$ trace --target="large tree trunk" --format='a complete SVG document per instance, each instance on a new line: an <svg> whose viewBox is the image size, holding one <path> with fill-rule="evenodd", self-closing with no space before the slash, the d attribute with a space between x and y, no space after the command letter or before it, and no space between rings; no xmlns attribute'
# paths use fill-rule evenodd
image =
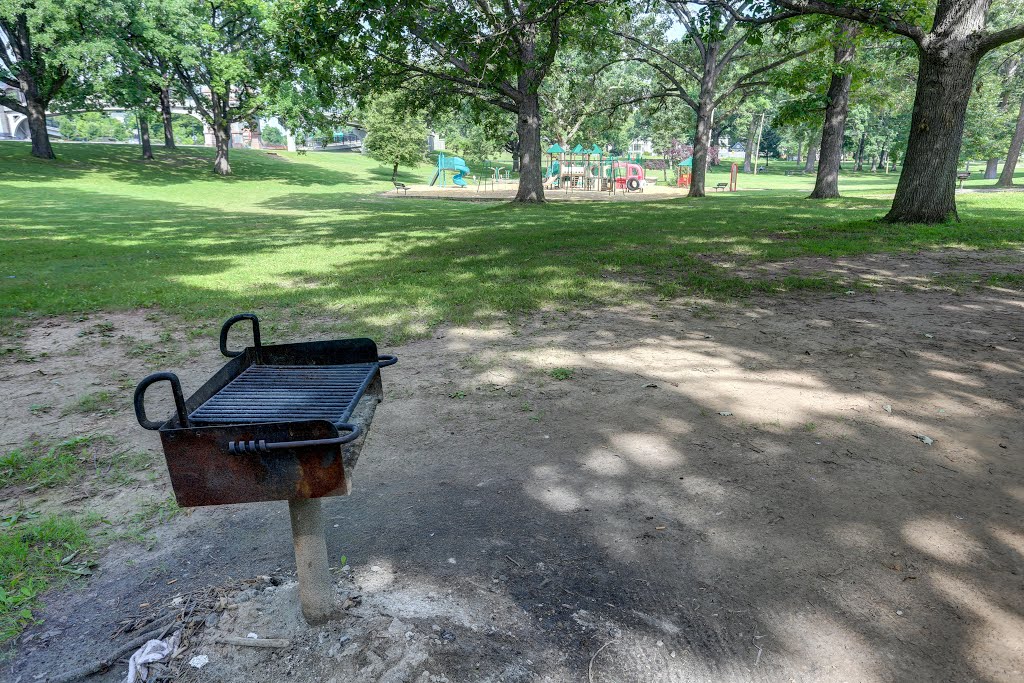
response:
<svg viewBox="0 0 1024 683"><path fill-rule="evenodd" d="M154 160L150 136L150 131L147 113L139 111L136 114L139 126L139 132L142 151L142 160Z"/></svg>
<svg viewBox="0 0 1024 683"><path fill-rule="evenodd" d="M706 189L706 177L714 106L713 102L714 86L714 79L705 77L699 97L693 148L691 184L688 193L688 197L704 197Z"/></svg>
<svg viewBox="0 0 1024 683"><path fill-rule="evenodd" d="M743 172L746 174L752 173L751 162L753 147L757 130L757 113L751 115L751 121L748 130L748 134L745 147L744 154Z"/></svg>
<svg viewBox="0 0 1024 683"><path fill-rule="evenodd" d="M862 133L857 149L856 156L855 172L863 172L863 157L866 144L866 131Z"/></svg>
<svg viewBox="0 0 1024 683"><path fill-rule="evenodd" d="M796 158L796 163L799 164L802 160L803 140L802 138L798 140L798 146Z"/></svg>
<svg viewBox="0 0 1024 683"><path fill-rule="evenodd" d="M1014 186L1013 179L1016 167L1024 141L1024 98L1022 98L1015 129L1011 142L1008 153L998 180L996 184L997 187L1010 187Z"/></svg>
<svg viewBox="0 0 1024 683"><path fill-rule="evenodd" d="M162 119L164 138L164 147L167 149L175 149L176 145L174 139L170 92L168 87L165 87L160 90L160 106Z"/></svg>
<svg viewBox="0 0 1024 683"><path fill-rule="evenodd" d="M753 161L754 165L753 172L756 176L758 173L759 166L760 148L763 134L763 130L765 119L765 112L762 112L758 126L757 135L753 151Z"/></svg>
<svg viewBox="0 0 1024 683"><path fill-rule="evenodd" d="M804 170L805 173L814 173L817 163L817 142L812 140L808 146Z"/></svg>
<svg viewBox="0 0 1024 683"><path fill-rule="evenodd" d="M998 158L989 158L986 162L986 169L984 175L984 179L996 179L998 176Z"/></svg>
<svg viewBox="0 0 1024 683"><path fill-rule="evenodd" d="M229 162L229 152L231 144L231 139L230 122L222 119L218 119L213 126L215 140L216 156L214 167L215 172L220 175L225 176L232 174Z"/></svg>
<svg viewBox="0 0 1024 683"><path fill-rule="evenodd" d="M517 118L517 126L519 161L519 185L514 201L531 203L544 202L544 194L540 135L541 121L539 98L535 91L531 93L531 88L527 87L519 91L524 93L520 102Z"/></svg>
<svg viewBox="0 0 1024 683"><path fill-rule="evenodd" d="M705 197L706 176L715 105L714 101L719 65L718 67L719 42L708 42L704 56L700 87L697 99L696 120L693 147L691 182L688 197Z"/></svg>
<svg viewBox="0 0 1024 683"><path fill-rule="evenodd" d="M919 50L919 71L909 139L892 208L885 218L888 222L933 223L958 219L955 200L955 182L967 107L980 56L967 36L977 28L965 20L957 29L957 34L942 40L937 37Z"/></svg>
<svg viewBox="0 0 1024 683"><path fill-rule="evenodd" d="M38 99L27 99L26 105L27 117L31 140L31 152L32 156L43 159L56 159L51 145L47 129L45 104Z"/></svg>
<svg viewBox="0 0 1024 683"><path fill-rule="evenodd" d="M855 56L855 47L853 41L859 32L859 25L851 23L842 24L840 41L836 46L834 52L834 62L837 72L832 75L828 91L818 168L815 186L809 198L826 199L839 197L838 180L841 164L844 133L848 111L852 74L846 68Z"/></svg>

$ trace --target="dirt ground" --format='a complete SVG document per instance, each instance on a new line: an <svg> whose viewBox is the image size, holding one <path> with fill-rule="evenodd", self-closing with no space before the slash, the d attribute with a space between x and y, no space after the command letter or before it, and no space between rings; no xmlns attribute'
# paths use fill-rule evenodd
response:
<svg viewBox="0 0 1024 683"><path fill-rule="evenodd" d="M43 624L24 634L0 681L43 681L113 650L132 636L111 637L122 621L204 592L221 598L196 612L187 649L166 676L191 681L579 682L653 681L1020 681L1024 673L1024 294L1010 289L933 286L928 279L960 263L986 262L1002 273L1024 273L1024 252L948 253L788 264L812 271L832 266L878 285L878 292L777 297L733 304L671 300L584 311L549 311L503 325L442 329L433 338L390 349L401 361L384 373L385 395L360 460L350 497L326 500L328 542L341 593L353 604L344 619L323 627L306 628L295 607L294 565L285 503L200 508L158 527L152 548L114 544L88 582L48 595ZM160 368L179 371L188 394L221 362L212 338L158 340L165 324L141 312L41 322L27 330L22 359L2 361L0 377L9 400L0 404L4 449L37 434L59 437L99 430L157 454L157 437L138 428L128 407L130 379L156 368L124 351L142 339L173 350ZM167 497L170 488L163 473L130 489L74 503L102 508L112 500ZM99 388L117 393L116 409L56 418L74 396ZM288 638L285 648L262 649L216 644L218 636ZM83 344L79 333L105 322L109 344ZM122 663L89 681L122 681ZM269 342L300 339L280 329L263 334ZM32 416L30 404L53 404L51 413ZM188 665L198 655L209 659L201 669Z"/></svg>

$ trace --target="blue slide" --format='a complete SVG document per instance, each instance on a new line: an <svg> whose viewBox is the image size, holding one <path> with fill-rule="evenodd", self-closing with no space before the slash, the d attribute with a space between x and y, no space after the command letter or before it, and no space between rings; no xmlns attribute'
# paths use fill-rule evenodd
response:
<svg viewBox="0 0 1024 683"><path fill-rule="evenodd" d="M452 181L456 186L465 187L467 183L463 176L471 171L461 157L450 157L447 159L452 169L458 171L453 177Z"/></svg>
<svg viewBox="0 0 1024 683"><path fill-rule="evenodd" d="M459 187L465 187L467 183L463 176L471 171L461 157L447 157L443 154L439 154L438 159L437 169L429 184L433 186L440 178L442 186L445 183L441 173L447 170L453 170L458 172L452 178L452 182Z"/></svg>

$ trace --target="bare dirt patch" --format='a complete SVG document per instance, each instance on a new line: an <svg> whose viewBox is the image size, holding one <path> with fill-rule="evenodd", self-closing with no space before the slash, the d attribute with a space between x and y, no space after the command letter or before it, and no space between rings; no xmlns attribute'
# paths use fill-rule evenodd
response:
<svg viewBox="0 0 1024 683"><path fill-rule="evenodd" d="M1024 250L970 251L950 249L915 253L882 254L834 259L825 257L804 257L753 265L724 261L714 258L704 259L730 270L734 275L750 280L777 279L788 276L831 276L850 285L859 284L889 289L903 288L927 289L936 287L950 289L951 285L972 284L973 280L983 283L986 276L1011 275L1024 276ZM772 235L773 239L784 240L785 236Z"/></svg>
<svg viewBox="0 0 1024 683"><path fill-rule="evenodd" d="M802 680L825 681L959 680L1014 681L1024 672L1024 470L1023 295L989 286L956 293L938 289L774 298L733 306L676 302L576 312L544 312L515 325L444 329L433 338L392 349L402 361L385 376L385 395L355 475L353 496L326 502L329 548L336 565L345 554L351 571L339 575L340 590L363 597L345 620L314 630L299 623L288 583L260 590L194 637L180 670L196 681L443 681ZM3 674L13 681L47 680L68 665L105 654L121 619L184 593L259 575L287 575L294 564L284 504L199 509L162 527L154 550L115 549L80 590L50 595L43 625L25 636ZM176 367L191 388L222 362L206 339L205 348ZM214 644L216 634L245 635L289 638L288 648L261 651ZM126 366L123 356L86 356L81 366L103 381ZM120 412L125 436L153 449L157 441ZM185 660L205 653L210 664L195 670ZM121 666L95 679L114 682L125 675Z"/></svg>
<svg viewBox="0 0 1024 683"><path fill-rule="evenodd" d="M209 339L193 340L183 334L189 328L152 312L136 311L128 313L104 313L76 318L47 318L3 338L0 342L8 351L0 362L0 381L7 399L0 403L0 454L24 448L41 453L56 445L85 437L92 445L66 484L34 486L30 482L0 499L0 517L11 513L13 509L29 507L40 512L94 512L114 523L138 512L142 505L168 499L169 492L166 471L148 434L139 429L130 405L136 382L145 374L160 369L176 369L187 363L192 367L212 367L217 360L195 354L213 345ZM168 401L163 396L153 401L153 411L166 412Z"/></svg>

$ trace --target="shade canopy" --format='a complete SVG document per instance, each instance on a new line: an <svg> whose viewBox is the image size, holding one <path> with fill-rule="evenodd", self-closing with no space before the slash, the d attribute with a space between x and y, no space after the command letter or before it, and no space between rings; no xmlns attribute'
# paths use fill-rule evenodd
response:
<svg viewBox="0 0 1024 683"><path fill-rule="evenodd" d="M692 167L693 161L692 157L691 157L679 162L678 166L683 167Z"/></svg>
<svg viewBox="0 0 1024 683"><path fill-rule="evenodd" d="M558 143L554 143L547 149L547 153L552 154L560 154L566 152Z"/></svg>
<svg viewBox="0 0 1024 683"><path fill-rule="evenodd" d="M592 154L598 155L602 155L603 154L603 150L595 143L589 153Z"/></svg>
<svg viewBox="0 0 1024 683"><path fill-rule="evenodd" d="M577 144L571 151L575 154L579 154L584 152L584 148L581 144Z"/></svg>

